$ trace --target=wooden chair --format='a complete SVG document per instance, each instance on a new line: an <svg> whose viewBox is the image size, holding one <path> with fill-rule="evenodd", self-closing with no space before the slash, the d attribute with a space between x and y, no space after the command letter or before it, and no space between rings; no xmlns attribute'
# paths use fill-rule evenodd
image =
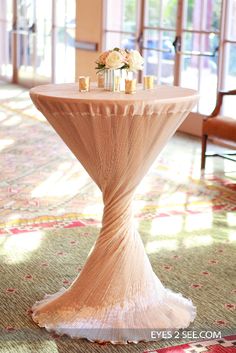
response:
<svg viewBox="0 0 236 353"><path fill-rule="evenodd" d="M216 153L216 154L207 155L206 153L208 137L214 137L225 141L236 142L236 115L235 119L227 117L219 116L223 101L223 97L227 95L236 95L236 90L226 91L227 92L219 91L217 97L216 105L211 115L206 117L203 121L202 130L202 145L201 166L201 170L205 169L206 157L213 156L217 156L225 158L231 160L235 161L235 159L229 157L236 154L235 153L225 154Z"/></svg>

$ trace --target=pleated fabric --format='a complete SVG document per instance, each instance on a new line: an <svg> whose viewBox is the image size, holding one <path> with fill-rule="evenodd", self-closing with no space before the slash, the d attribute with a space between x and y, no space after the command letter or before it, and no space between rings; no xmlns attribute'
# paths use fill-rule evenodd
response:
<svg viewBox="0 0 236 353"><path fill-rule="evenodd" d="M76 84L38 86L32 89L30 95L35 105L44 115L69 148L74 154L103 193L104 211L101 231L81 272L68 289L63 289L54 295L46 295L44 299L34 304L32 317L34 321L48 330L74 337L83 337L93 341L120 343L147 341L151 340L151 330L174 330L188 327L195 317L196 310L191 300L164 287L153 271L139 234L135 228L133 220L132 201L136 188L164 146L197 102L198 96L193 90L176 87L161 86L144 92L140 87L135 95L113 92L107 92L94 88L89 93L79 93Z"/></svg>

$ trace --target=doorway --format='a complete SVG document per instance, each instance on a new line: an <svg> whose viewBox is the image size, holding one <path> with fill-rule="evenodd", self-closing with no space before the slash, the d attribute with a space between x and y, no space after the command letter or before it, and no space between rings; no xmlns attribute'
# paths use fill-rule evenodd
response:
<svg viewBox="0 0 236 353"><path fill-rule="evenodd" d="M0 64L0 78L15 83L28 87L53 82L73 82L75 75L75 14L76 0L47 0L47 8L43 7L43 2L39 0L11 0L13 1L2 0L1 5L2 9L0 19L2 42L1 46L3 51Z"/></svg>

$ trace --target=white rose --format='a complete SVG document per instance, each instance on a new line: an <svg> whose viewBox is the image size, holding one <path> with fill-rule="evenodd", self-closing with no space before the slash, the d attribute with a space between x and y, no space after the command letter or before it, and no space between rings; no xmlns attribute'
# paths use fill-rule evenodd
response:
<svg viewBox="0 0 236 353"><path fill-rule="evenodd" d="M143 69L144 59L137 50L131 50L130 55L129 53L128 61L129 69L132 71L141 70Z"/></svg>
<svg viewBox="0 0 236 353"><path fill-rule="evenodd" d="M105 62L106 64L106 68L117 69L121 68L124 64L124 58L121 54L120 52L116 51L111 51L108 55Z"/></svg>

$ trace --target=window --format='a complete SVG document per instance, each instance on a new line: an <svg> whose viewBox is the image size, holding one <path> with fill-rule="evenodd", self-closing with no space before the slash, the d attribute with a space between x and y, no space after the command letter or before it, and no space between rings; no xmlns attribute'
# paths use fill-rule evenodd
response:
<svg viewBox="0 0 236 353"><path fill-rule="evenodd" d="M10 80L13 74L13 67L11 57L12 59L12 53L11 49L12 45L12 29L13 17L12 2L10 1L0 1L0 41L1 45L0 66L0 77L4 77L6 80Z"/></svg>
<svg viewBox="0 0 236 353"><path fill-rule="evenodd" d="M47 0L47 9L42 5L42 1L38 0L0 0L0 33L1 39L0 74L0 78L6 79L10 81L13 77L13 82L22 84L30 87L39 84L51 82L70 82L75 80L75 17L76 12L75 8L76 0Z"/></svg>
<svg viewBox="0 0 236 353"><path fill-rule="evenodd" d="M74 44L75 40L75 15L76 11L75 6L75 1L67 0L56 0L55 13L55 21L54 25L55 37L55 63L54 82L73 82L75 79L75 48Z"/></svg>
<svg viewBox="0 0 236 353"><path fill-rule="evenodd" d="M119 46L129 49L137 48L145 58L144 74L150 74L155 75L158 84L173 84L196 89L200 92L201 97L197 109L201 114L209 114L214 107L217 89L236 89L236 0L122 0L116 1L106 0L105 47L107 49ZM225 107L225 112L229 106L229 98Z"/></svg>

